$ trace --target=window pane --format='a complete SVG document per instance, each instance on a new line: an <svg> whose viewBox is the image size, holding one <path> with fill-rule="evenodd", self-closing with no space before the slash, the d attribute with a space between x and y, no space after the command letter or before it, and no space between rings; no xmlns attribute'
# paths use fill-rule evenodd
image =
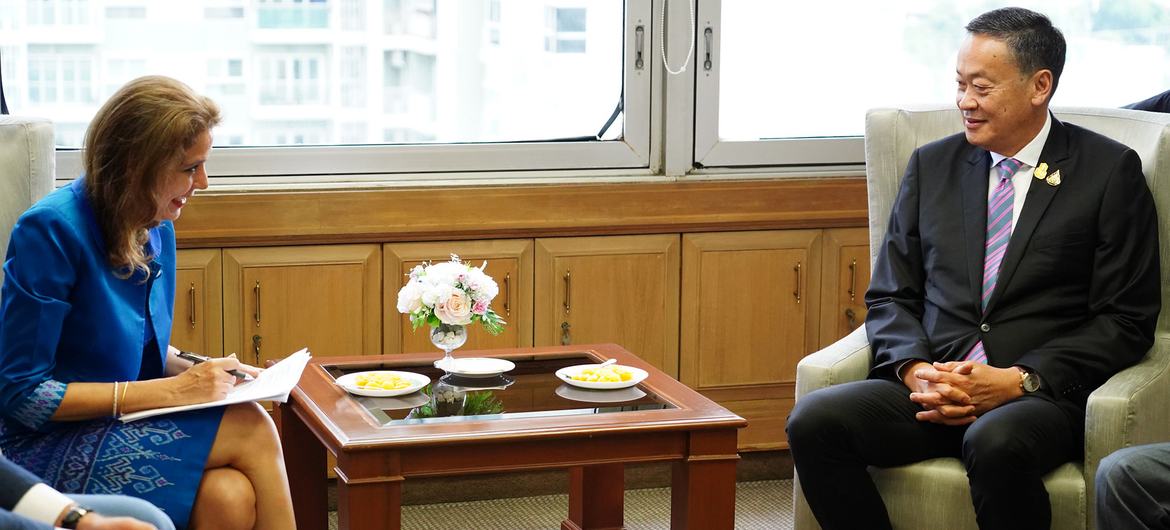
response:
<svg viewBox="0 0 1170 530"><path fill-rule="evenodd" d="M557 0L551 29L544 23L549 2L525 0L193 0L181 2L18 0L28 17L0 21L0 27L15 26L3 41L5 61L23 61L5 69L10 108L15 113L50 117L57 125L81 132L100 105L122 84L139 75L158 74L175 77L216 100L225 115L214 142L250 146L407 142L446 143L534 141L553 139L593 139L622 98L624 0ZM605 138L620 138L624 124L619 118ZM76 44L78 31L101 39ZM81 138L72 132L60 138ZM544 38L552 36L549 51Z"/></svg>
<svg viewBox="0 0 1170 530"><path fill-rule="evenodd" d="M838 0L818 2L722 2L721 19L718 137L722 140L850 136L863 134L865 110L876 107L954 101L954 64L966 23L979 14L1003 5L999 0L871 1ZM1067 62L1052 104L1059 106L1119 106L1140 100L1170 88L1170 0L1071 2L1064 0L1021 0L1014 4L1047 14L1064 34L1068 44Z"/></svg>

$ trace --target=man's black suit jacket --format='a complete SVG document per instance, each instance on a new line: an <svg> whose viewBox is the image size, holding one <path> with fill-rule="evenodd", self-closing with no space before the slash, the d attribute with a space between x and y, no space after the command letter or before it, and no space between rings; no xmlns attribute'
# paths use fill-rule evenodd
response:
<svg viewBox="0 0 1170 530"><path fill-rule="evenodd" d="M0 528L7 530L43 529L47 530L51 528L49 524L38 523L11 513L11 511L31 487L40 482L35 476L0 455Z"/></svg>
<svg viewBox="0 0 1170 530"><path fill-rule="evenodd" d="M990 164L990 153L968 143L961 133L918 148L909 161L867 292L867 331L875 356L870 376L896 379L895 370L904 360L959 361L982 338L989 364L998 367L1022 366L1040 375L1047 394L1083 411L1088 394L1116 372L1139 361L1151 345L1160 303L1160 273L1156 211L1136 152L1093 131L1054 120L1039 161L1048 164L1048 173L1060 172L1059 186L1033 178L1002 264L1000 275L986 311L980 309Z"/></svg>

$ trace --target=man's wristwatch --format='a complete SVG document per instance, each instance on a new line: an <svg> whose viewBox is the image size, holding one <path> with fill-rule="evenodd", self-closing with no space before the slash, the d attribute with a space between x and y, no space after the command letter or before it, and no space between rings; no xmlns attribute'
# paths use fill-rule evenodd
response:
<svg viewBox="0 0 1170 530"><path fill-rule="evenodd" d="M69 530L76 530L79 523L82 518L90 513L91 509L78 505L73 505L66 513L61 522L60 527Z"/></svg>
<svg viewBox="0 0 1170 530"><path fill-rule="evenodd" d="M1029 393L1033 393L1039 390L1041 381L1038 375L1024 368L1018 366L1016 367L1020 374L1020 388L1025 394Z"/></svg>

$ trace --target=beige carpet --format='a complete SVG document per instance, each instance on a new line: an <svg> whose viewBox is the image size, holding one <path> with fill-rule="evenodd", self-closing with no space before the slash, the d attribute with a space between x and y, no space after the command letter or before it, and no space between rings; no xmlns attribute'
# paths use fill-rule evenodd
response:
<svg viewBox="0 0 1170 530"><path fill-rule="evenodd" d="M556 530L567 513L567 494L466 502L409 506L403 507L403 530ZM784 530L793 528L792 480L764 480L738 483L736 503L736 530ZM669 530L669 488L664 488L628 490L625 495L625 521L627 530ZM336 529L336 514L331 512L330 529Z"/></svg>

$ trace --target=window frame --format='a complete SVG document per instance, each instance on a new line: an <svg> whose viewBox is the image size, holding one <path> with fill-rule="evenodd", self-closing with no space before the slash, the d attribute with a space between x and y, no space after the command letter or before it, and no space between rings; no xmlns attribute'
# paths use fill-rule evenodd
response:
<svg viewBox="0 0 1170 530"><path fill-rule="evenodd" d="M729 141L719 139L719 105L721 13L722 0L696 0L695 55L692 59L695 69L695 100L693 166L700 171L711 168L748 169L765 167L774 168L823 169L836 167L838 173L856 173L864 163L864 141L862 137L851 136L816 138L790 138ZM706 68L707 53L710 53L710 69ZM709 40L704 34L709 27L712 32Z"/></svg>
<svg viewBox="0 0 1170 530"><path fill-rule="evenodd" d="M523 178L528 175L552 178L577 177L581 174L651 176L658 168L650 162L660 149L653 149L651 121L656 112L652 108L653 70L661 62L645 61L641 69L635 68L636 26L644 26L644 53L651 51L649 35L652 7L662 0L625 0L623 12L622 87L624 116L622 136L614 140L564 141L526 141L491 143L389 144L264 147L217 146L210 168L217 182L245 184L290 183L417 181L422 176L456 175L457 180L497 180L501 178ZM82 172L80 149L60 147L57 151L57 174L59 179L72 179Z"/></svg>

